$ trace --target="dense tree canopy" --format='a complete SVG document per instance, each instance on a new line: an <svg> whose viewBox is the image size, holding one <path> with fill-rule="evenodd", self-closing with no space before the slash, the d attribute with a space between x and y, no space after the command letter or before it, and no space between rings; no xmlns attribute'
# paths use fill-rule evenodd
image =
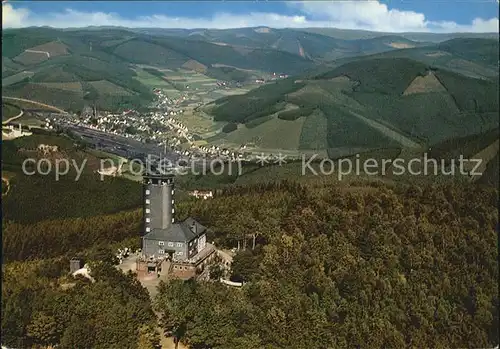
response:
<svg viewBox="0 0 500 349"><path fill-rule="evenodd" d="M190 209L214 227L213 237L218 241L231 244L234 238L257 232L263 236L264 248L240 253L234 261L233 277L247 281L242 289L233 289L221 284L173 283L162 286L157 301L158 308L168 320L165 327L179 331L182 339L194 348L327 348L408 348L491 347L498 343L497 233L493 230L497 221L496 192L471 186L379 187L318 188L311 190L289 184L271 188L236 189L209 202L196 202Z"/></svg>
<svg viewBox="0 0 500 349"><path fill-rule="evenodd" d="M131 274L125 275L108 263L92 264L92 274L96 281L93 283L85 279L74 280L65 276L66 268L61 268L58 274L48 278L40 275L40 262L11 264L6 267L2 276L2 344L17 348L31 348L35 345L41 346L56 345L60 348L66 349L153 348L158 342L158 337L155 333L155 317L151 307L148 293Z"/></svg>
<svg viewBox="0 0 500 349"><path fill-rule="evenodd" d="M161 285L154 305L166 330L194 349L315 348L417 348L492 347L498 343L498 260L496 190L469 184L412 185L357 182L325 185L319 183L301 184L284 182L225 188L210 200L188 200L177 205L177 219L192 215L209 228L208 240L223 248L242 247L233 260L231 280L245 283L242 288L233 288L217 282L173 281ZM3 232L4 253L10 262L3 269L2 308L2 343L17 348L28 348L55 344L62 348L153 348L157 341L152 306L146 291L132 275L124 275L112 266L110 244L133 237L140 229L140 212L135 211L112 216L40 222L33 225L7 224ZM67 278L68 258L80 250L89 260L105 261L91 266L96 282ZM212 269L213 279L218 279L221 270ZM12 262L27 259L35 261Z"/></svg>

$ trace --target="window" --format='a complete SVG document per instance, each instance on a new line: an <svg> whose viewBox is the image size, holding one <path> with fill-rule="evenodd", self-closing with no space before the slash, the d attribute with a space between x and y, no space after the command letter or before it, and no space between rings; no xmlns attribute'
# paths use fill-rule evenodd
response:
<svg viewBox="0 0 500 349"><path fill-rule="evenodd" d="M159 241L158 245L159 243L159 246L164 246L165 242L164 244L164 241Z"/></svg>
<svg viewBox="0 0 500 349"><path fill-rule="evenodd" d="M145 213L150 213L150 209L148 208L146 208L145 211Z"/></svg>
<svg viewBox="0 0 500 349"><path fill-rule="evenodd" d="M146 232L150 232L150 227L146 227L145 230Z"/></svg>
<svg viewBox="0 0 500 349"><path fill-rule="evenodd" d="M171 247L175 246L174 245L174 243L172 242L168 242L168 246Z"/></svg>
<svg viewBox="0 0 500 349"><path fill-rule="evenodd" d="M171 194L174 195L174 190L172 188Z"/></svg>
<svg viewBox="0 0 500 349"><path fill-rule="evenodd" d="M175 212L174 208L172 208L172 214L176 213Z"/></svg>
<svg viewBox="0 0 500 349"><path fill-rule="evenodd" d="M164 254L164 250L162 249L161 249L157 252L160 254Z"/></svg>
<svg viewBox="0 0 500 349"><path fill-rule="evenodd" d="M150 199L145 199L145 204L150 204Z"/></svg>
<svg viewBox="0 0 500 349"><path fill-rule="evenodd" d="M145 193L145 195L149 195L150 194L150 190L146 190Z"/></svg>
<svg viewBox="0 0 500 349"><path fill-rule="evenodd" d="M183 243L177 243L177 247L183 247Z"/></svg>
<svg viewBox="0 0 500 349"><path fill-rule="evenodd" d="M148 223L150 222L150 218L149 217L144 220Z"/></svg>

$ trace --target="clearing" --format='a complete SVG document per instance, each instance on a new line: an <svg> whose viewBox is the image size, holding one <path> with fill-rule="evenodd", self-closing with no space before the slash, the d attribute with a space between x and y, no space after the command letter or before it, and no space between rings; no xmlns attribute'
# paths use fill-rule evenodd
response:
<svg viewBox="0 0 500 349"><path fill-rule="evenodd" d="M90 85L96 89L99 93L111 95L122 96L128 96L132 95L132 93L121 87L106 80L98 80L100 81L95 81L89 82Z"/></svg>
<svg viewBox="0 0 500 349"><path fill-rule="evenodd" d="M156 76L151 74L144 70L138 67L137 66L134 70L138 76L134 77L134 78L143 84L154 88L172 88L172 85L170 84L166 81Z"/></svg>
<svg viewBox="0 0 500 349"><path fill-rule="evenodd" d="M45 83L33 83L33 85L44 86L44 87L57 89L70 91L75 92L81 92L83 91L82 86L80 82L59 82L61 83L55 82L47 82Z"/></svg>
<svg viewBox="0 0 500 349"><path fill-rule="evenodd" d="M45 52L41 52L25 51L19 55L12 59L14 60L14 61L23 65L35 65L45 61L49 59L49 55Z"/></svg>
<svg viewBox="0 0 500 349"><path fill-rule="evenodd" d="M399 133L380 123L376 121L367 118L359 114L349 110L346 111L354 116L358 118L370 126L379 131L388 137L394 140L399 143L404 147L417 149L421 148L421 145L400 133Z"/></svg>
<svg viewBox="0 0 500 349"><path fill-rule="evenodd" d="M33 47L28 50L25 51L28 52L45 52L48 56L49 58L68 54L68 47L64 44L60 42L54 41L48 43L40 45Z"/></svg>
<svg viewBox="0 0 500 349"><path fill-rule="evenodd" d="M198 72L204 72L207 70L207 66L206 66L199 62L191 59L192 60L189 60L182 65L182 69L183 68L191 70Z"/></svg>
<svg viewBox="0 0 500 349"><path fill-rule="evenodd" d="M408 87L403 93L404 96L418 93L441 92L447 92L446 88L442 84L436 77L432 72L428 72L426 76L422 77L423 76L418 76L412 81Z"/></svg>
<svg viewBox="0 0 500 349"><path fill-rule="evenodd" d="M13 84L17 83L27 78L33 77L34 73L29 71L24 71L7 77L3 79L2 80L2 87L6 87Z"/></svg>
<svg viewBox="0 0 500 349"><path fill-rule="evenodd" d="M258 148L269 148L278 150L282 149L291 150L297 150L300 146L300 138L305 118L302 117L294 121L282 120L278 118L276 114L272 116L262 118L264 122L253 127L249 127L243 124L238 125L238 129L227 134L222 133L215 137L215 141L211 142L219 145L230 144L238 146L242 144L253 143Z"/></svg>
<svg viewBox="0 0 500 349"><path fill-rule="evenodd" d="M405 43L392 42L386 45L394 48L397 49L404 49L413 48L416 46Z"/></svg>
<svg viewBox="0 0 500 349"><path fill-rule="evenodd" d="M322 111L318 110L314 112L305 119L300 136L299 149L304 150L308 149L311 150L323 150L328 148L328 144L327 139L328 135L327 130L327 120Z"/></svg>

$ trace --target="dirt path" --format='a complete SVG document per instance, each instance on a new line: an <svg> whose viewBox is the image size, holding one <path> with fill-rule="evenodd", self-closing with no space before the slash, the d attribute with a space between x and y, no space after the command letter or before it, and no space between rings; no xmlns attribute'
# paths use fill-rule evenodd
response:
<svg viewBox="0 0 500 349"><path fill-rule="evenodd" d="M27 102L45 107L64 114L67 112L63 110L56 107L39 102L31 100L21 98L13 97L8 97L2 96L2 99L13 100L25 102Z"/></svg>
<svg viewBox="0 0 500 349"><path fill-rule="evenodd" d="M25 52L36 53L43 54L47 55L48 58L50 58L50 53L46 51L42 51L34 50L26 49Z"/></svg>
<svg viewBox="0 0 500 349"><path fill-rule="evenodd" d="M358 118L370 126L374 128L382 133L388 137L398 142L403 146L408 148L412 148L416 149L421 148L421 145L407 137L401 134L378 122L365 117L352 111L348 110L350 114Z"/></svg>
<svg viewBox="0 0 500 349"><path fill-rule="evenodd" d="M160 282L160 278L152 277L153 278L139 279L141 285L146 288L149 294L152 304L158 292L157 287ZM161 314L155 311L155 315L157 316L158 320L158 325L157 330L160 336L160 343L162 349L176 349L175 345L172 337L166 337L164 331L160 326L159 322ZM126 273L129 271L135 271L135 261L138 255L132 254L128 258L124 259L122 263L117 266L122 272ZM181 343L179 343L177 349L190 349ZM164 265L164 268L168 269L168 266Z"/></svg>

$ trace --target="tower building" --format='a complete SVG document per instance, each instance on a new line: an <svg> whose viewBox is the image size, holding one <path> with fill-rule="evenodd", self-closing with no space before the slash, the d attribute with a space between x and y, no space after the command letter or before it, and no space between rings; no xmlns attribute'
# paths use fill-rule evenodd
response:
<svg viewBox="0 0 500 349"><path fill-rule="evenodd" d="M149 233L153 229L168 229L174 222L174 212L175 214L173 194L174 195L174 175L145 175L143 178L144 200L144 232Z"/></svg>
<svg viewBox="0 0 500 349"><path fill-rule="evenodd" d="M174 197L174 175L169 174L163 175L159 175L145 174L143 178L144 202L144 215L143 220L144 233L142 237L142 251L143 257L150 258L169 258L174 261L185 262L193 262L200 259L202 254L206 254L206 228L194 219L190 217L177 223L174 217L175 212Z"/></svg>

